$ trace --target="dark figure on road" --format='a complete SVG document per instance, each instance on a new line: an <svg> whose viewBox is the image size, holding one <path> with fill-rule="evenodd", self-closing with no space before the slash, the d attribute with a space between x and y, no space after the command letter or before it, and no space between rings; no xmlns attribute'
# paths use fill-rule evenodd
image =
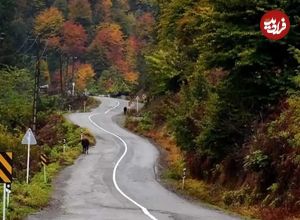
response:
<svg viewBox="0 0 300 220"><path fill-rule="evenodd" d="M89 144L90 144L88 139L86 137L82 137L84 138L81 140L82 148L83 146L83 152L84 154L88 154Z"/></svg>
<svg viewBox="0 0 300 220"><path fill-rule="evenodd" d="M124 110L124 115L128 114L127 113L127 107L124 107L123 112Z"/></svg>

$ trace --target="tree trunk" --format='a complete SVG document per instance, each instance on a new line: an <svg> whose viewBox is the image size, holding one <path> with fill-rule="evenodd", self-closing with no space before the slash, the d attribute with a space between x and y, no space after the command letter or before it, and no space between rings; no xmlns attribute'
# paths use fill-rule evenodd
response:
<svg viewBox="0 0 300 220"><path fill-rule="evenodd" d="M63 64L62 57L62 53L60 53L60 90L62 97L64 93L64 89L63 86L64 88L63 83L63 69L62 62Z"/></svg>
<svg viewBox="0 0 300 220"><path fill-rule="evenodd" d="M40 53L40 42L38 39L37 44L37 57L35 73L34 93L33 102L33 108L32 123L32 127L33 133L36 133L37 117L38 99L39 93L40 75L40 58L41 60Z"/></svg>

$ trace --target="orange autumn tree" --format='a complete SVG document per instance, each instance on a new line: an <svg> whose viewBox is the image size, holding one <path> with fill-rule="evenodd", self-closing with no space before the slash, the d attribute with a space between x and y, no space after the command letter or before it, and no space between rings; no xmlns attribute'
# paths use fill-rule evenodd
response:
<svg viewBox="0 0 300 220"><path fill-rule="evenodd" d="M128 82L132 84L136 84L139 77L139 73L135 71L130 71L125 73L124 74L124 79Z"/></svg>
<svg viewBox="0 0 300 220"><path fill-rule="evenodd" d="M65 82L70 81L73 77L74 73L75 63L76 58L84 54L86 50L87 39L87 35L85 30L82 25L74 23L70 21L68 21L63 24L60 31L58 36L50 37L48 40L48 47L58 52L61 57L61 61L65 60L66 64L65 73L64 78L63 75L62 70L60 71L62 76L63 77ZM72 59L72 65L69 65L70 56ZM60 64L61 69L63 64Z"/></svg>
<svg viewBox="0 0 300 220"><path fill-rule="evenodd" d="M124 73L124 78L129 82L133 83L137 82L138 78L138 74L139 75L137 71L133 71L137 69L137 62L138 56L140 52L140 43L136 36L131 36L127 39L126 46L126 59L130 67L130 70Z"/></svg>
<svg viewBox="0 0 300 220"><path fill-rule="evenodd" d="M95 76L95 73L91 65L89 64L80 64L76 73L76 88L77 90L82 92L83 91L87 88L88 84L92 81L94 76Z"/></svg>
<svg viewBox="0 0 300 220"><path fill-rule="evenodd" d="M137 18L136 31L135 31L139 38L146 43L145 41L148 41L154 28L155 20L154 16L150 12L146 12Z"/></svg>
<svg viewBox="0 0 300 220"><path fill-rule="evenodd" d="M60 36L54 36L49 38L48 37L47 42L48 46L50 49L57 50L61 48L61 40Z"/></svg>
<svg viewBox="0 0 300 220"><path fill-rule="evenodd" d="M50 8L43 11L35 18L34 25L34 34L42 39L46 39L57 36L64 22L64 19L62 14L57 8L53 7Z"/></svg>
<svg viewBox="0 0 300 220"><path fill-rule="evenodd" d="M36 39L48 40L47 41L49 49L50 48L56 50L58 50L60 45L60 40L59 35L62 25L63 27L64 19L62 13L56 8L55 7L51 7L39 13L35 19L34 24L34 34L36 35ZM62 69L62 65L60 61L60 75L61 93L63 93L63 82Z"/></svg>
<svg viewBox="0 0 300 220"><path fill-rule="evenodd" d="M141 50L141 46L139 40L136 36L131 36L127 39L126 44L126 59L129 65L131 70L137 69L137 63L138 55L139 55Z"/></svg>
<svg viewBox="0 0 300 220"><path fill-rule="evenodd" d="M86 31L85 30L82 25L73 23L74 22L68 21L64 23L64 24L61 31L62 39L62 49L64 53L70 56L78 56L84 53L86 49L87 37Z"/></svg>
<svg viewBox="0 0 300 220"><path fill-rule="evenodd" d="M101 25L97 34L89 48L90 51L97 50L101 51L102 52L105 59L109 64L111 66L115 66L120 72L124 72L128 71L128 65L125 58L125 52L124 48L125 44L123 33L121 30L121 27L117 24L106 23L106 24Z"/></svg>
<svg viewBox="0 0 300 220"><path fill-rule="evenodd" d="M107 23L100 26L97 34L89 48L89 51L95 55L100 56L98 60L104 60L108 63L106 65L114 68L120 73L122 78L123 78L130 83L135 83L138 78L138 74L136 70L136 62L137 56L139 49L139 45L137 37L131 37L127 40L126 40L119 24ZM99 53L96 52L99 51Z"/></svg>
<svg viewBox="0 0 300 220"><path fill-rule="evenodd" d="M112 5L112 0L102 0L101 3L101 7L102 11L101 9L103 16L103 20L104 22L108 22L111 21L111 12L113 4Z"/></svg>
<svg viewBox="0 0 300 220"><path fill-rule="evenodd" d="M129 63L133 68L135 68L137 64L137 57L140 51L140 44L138 38L134 36L130 36L127 40L126 45L126 56Z"/></svg>

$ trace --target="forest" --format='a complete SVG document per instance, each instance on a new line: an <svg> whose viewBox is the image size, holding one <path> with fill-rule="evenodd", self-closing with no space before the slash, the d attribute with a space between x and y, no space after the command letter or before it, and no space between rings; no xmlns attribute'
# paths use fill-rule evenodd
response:
<svg viewBox="0 0 300 220"><path fill-rule="evenodd" d="M109 0L97 1L68 1L64 0L48 1L12 1L6 0L1 2L1 31L2 35L1 64L15 66L19 68L28 67L34 67L34 63L38 60L41 77L41 85L49 85L49 92L53 94L66 94L72 90L72 83L75 82L75 90L81 92L88 88L92 92L98 92L99 88L104 92L114 93L131 91L136 87L139 71L144 66L143 60L139 58L148 42L152 41L150 33L154 24L154 18L151 12L151 4L133 1L113 1Z"/></svg>
<svg viewBox="0 0 300 220"><path fill-rule="evenodd" d="M137 130L167 145L166 150L172 153L172 144L181 150L180 156L173 156L169 161L170 171L167 176L180 181L183 167L187 167L191 179L190 190L193 195L198 194L200 198L226 208L261 219L298 219L300 199L300 180L299 121L300 117L299 74L300 1L242 0L173 0L169 1L156 1L159 10L155 32L156 39L153 48L145 56L147 65L144 85L149 94L149 102ZM276 41L269 40L262 35L259 24L264 13L274 9L281 10L289 16L291 27L289 34L283 39ZM201 189L199 182L204 183L207 188ZM171 139L166 144L165 139Z"/></svg>
<svg viewBox="0 0 300 220"><path fill-rule="evenodd" d="M13 157L14 165L11 204L8 211L8 219L22 219L31 213L47 205L52 192L51 181L60 169L71 164L81 154L80 137L83 132L89 138L92 145L95 141L89 132L76 126L65 120L64 114L71 111L85 111L100 104L87 95L109 94L114 95L124 94L128 95L139 89L138 79L146 65L142 55L148 48L148 44L153 41L151 33L154 27L155 19L153 13L155 7L151 2L130 0L49 0L0 0L0 90L2 94L0 98L0 151L13 151ZM25 185L27 148L21 142L23 136L28 128L32 128L39 145L31 148L30 174L30 183ZM42 167L39 156L42 152L49 158L47 171L49 176L45 185L43 178Z"/></svg>
<svg viewBox="0 0 300 220"><path fill-rule="evenodd" d="M262 219L296 219L300 217L300 97L300 85L300 0L67 0L0 0L0 89L4 95L0 96L0 150L8 148L7 143L19 149L18 141L22 133L32 122L32 96L37 75L40 86L46 86L47 92L40 91L38 102L38 135L45 139L44 144L58 144L58 140L47 140L43 127L57 124L46 120L54 112L66 110L69 105L76 106L84 94L96 95L101 94L122 95L147 94L147 101L142 112L127 118L127 127L155 140L167 150L167 170L164 175L178 190L184 166L188 170L187 192L181 192L241 214ZM265 38L260 31L260 20L264 13L274 9L281 10L289 16L291 27L289 34L276 42ZM70 124L63 128L54 128L53 134L64 129L70 129ZM52 116L54 122L62 119ZM21 171L15 175L25 175ZM140 120L133 120L138 115Z"/></svg>

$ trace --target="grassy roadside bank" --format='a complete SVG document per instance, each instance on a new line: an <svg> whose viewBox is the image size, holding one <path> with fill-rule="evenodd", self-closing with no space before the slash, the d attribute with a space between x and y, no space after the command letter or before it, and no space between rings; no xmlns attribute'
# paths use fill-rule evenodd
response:
<svg viewBox="0 0 300 220"><path fill-rule="evenodd" d="M184 189L182 189L182 176L185 165L183 152L181 152L174 139L168 132L167 127L162 127L159 129L153 129L145 117L140 118L136 118L133 116L127 116L125 123L125 127L130 130L140 135L142 135L154 141L161 149L163 155L160 159L160 182L167 188L185 198L200 203L204 203L210 207L223 210L230 213L236 213L246 219L254 219L261 218L260 210L259 207L246 204L249 201L241 202L247 200L246 191L230 191L218 185L210 184L191 178L187 172L187 178L185 182Z"/></svg>
<svg viewBox="0 0 300 220"><path fill-rule="evenodd" d="M39 146L33 146L31 152L31 159L30 182L27 186L25 182L25 171L24 167L20 167L19 161L17 161L15 169L17 173L13 180L9 206L7 210L7 219L14 220L24 219L28 215L37 211L47 206L49 202L53 189L52 184L53 179L57 176L58 172L67 166L72 165L81 153L82 149L80 142L80 138L81 132L85 133L90 140L92 147L95 143L95 140L88 130L80 128L79 126L73 124L63 117L63 113L54 112L44 117L46 118L45 122L39 129L37 135L37 139ZM41 153L45 153L49 159L49 164L47 167L47 181L45 184L42 170L42 166L39 161L39 156ZM90 109L99 105L99 102L88 98L86 109ZM15 148L14 152L18 152L18 160L22 157L22 165L27 161L23 151L16 151L20 148ZM66 147L64 153L63 146L63 139L66 139ZM20 142L20 136L15 140ZM80 109L73 109L76 111L81 111L81 107ZM0 216L2 216L2 208L0 211ZM2 186L0 196L2 197ZM23 146L25 151L26 146Z"/></svg>

